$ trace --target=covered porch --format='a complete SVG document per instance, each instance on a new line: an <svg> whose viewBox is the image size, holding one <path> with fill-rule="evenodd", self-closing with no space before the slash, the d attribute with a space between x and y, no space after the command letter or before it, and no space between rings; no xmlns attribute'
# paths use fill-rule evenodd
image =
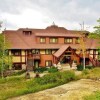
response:
<svg viewBox="0 0 100 100"><path fill-rule="evenodd" d="M53 54L53 56L54 60L53 60L55 64L59 64L57 63L63 64L61 65L67 64L71 65L73 62L73 61L78 64L80 63L80 58L76 53L75 51L77 50L73 49L69 46L64 45L64 46L61 47L58 51Z"/></svg>

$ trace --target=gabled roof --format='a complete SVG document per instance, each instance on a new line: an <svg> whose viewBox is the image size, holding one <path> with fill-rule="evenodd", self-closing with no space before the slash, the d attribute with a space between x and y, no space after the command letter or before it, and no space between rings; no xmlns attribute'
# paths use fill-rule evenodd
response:
<svg viewBox="0 0 100 100"><path fill-rule="evenodd" d="M59 27L55 25L51 25L53 26L50 26L45 29L37 29L25 28L21 28L17 30L13 31L12 30L8 30L4 31L4 32L6 39L7 40L11 43L11 47L8 49L58 49L62 47L63 48L64 48L63 45L66 45L66 47L70 46L75 49L79 48L80 44L42 44L38 43L37 45L36 41L36 37L39 36L57 37L79 37L81 36L79 32L78 34L78 31L74 33L75 32L71 30L71 31L66 29L62 27ZM86 48L89 49L95 49L96 47L100 45L98 42L98 40L94 39L88 39L87 37L86 42ZM31 35L27 36L26 37L23 33L23 31L31 31L32 33Z"/></svg>
<svg viewBox="0 0 100 100"><path fill-rule="evenodd" d="M64 46L60 46L62 47L55 53L53 55L58 58L60 55L61 57L61 54L69 47L65 45L62 45Z"/></svg>

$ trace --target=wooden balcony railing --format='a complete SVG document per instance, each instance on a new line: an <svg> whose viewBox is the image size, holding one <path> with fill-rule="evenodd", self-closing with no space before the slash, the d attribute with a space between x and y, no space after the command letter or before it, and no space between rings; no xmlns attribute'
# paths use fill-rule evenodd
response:
<svg viewBox="0 0 100 100"><path fill-rule="evenodd" d="M27 56L27 59L40 60L40 54L31 54Z"/></svg>
<svg viewBox="0 0 100 100"><path fill-rule="evenodd" d="M33 57L34 60L40 60L40 54L34 54Z"/></svg>

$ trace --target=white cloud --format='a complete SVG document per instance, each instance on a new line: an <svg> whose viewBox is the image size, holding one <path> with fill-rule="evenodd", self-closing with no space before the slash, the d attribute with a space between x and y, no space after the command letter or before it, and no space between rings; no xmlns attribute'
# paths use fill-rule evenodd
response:
<svg viewBox="0 0 100 100"><path fill-rule="evenodd" d="M100 17L99 8L100 10L100 0L64 0L21 0L20 2L17 0L2 0L2 3L0 3L0 18L3 19L6 24L7 29L13 29L23 27L41 28L44 28L51 24L52 24L53 20L58 26L66 27L68 29L80 29L80 27L79 23L85 22L85 28L90 27L87 29L92 31L93 29L92 27L96 24L96 20Z"/></svg>
<svg viewBox="0 0 100 100"><path fill-rule="evenodd" d="M14 14L4 13L1 15L5 18L4 19L8 20L6 21L12 23L10 24L17 26L14 28L26 27L37 28L38 27L42 28L47 26L49 22L49 20L50 20L48 16L44 15L40 12L35 10L30 9L26 9L20 14L16 15ZM10 28L9 25L8 28Z"/></svg>

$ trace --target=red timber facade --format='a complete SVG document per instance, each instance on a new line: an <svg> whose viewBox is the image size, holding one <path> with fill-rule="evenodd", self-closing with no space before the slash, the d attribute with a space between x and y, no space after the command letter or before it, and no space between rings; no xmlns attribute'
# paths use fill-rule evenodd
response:
<svg viewBox="0 0 100 100"><path fill-rule="evenodd" d="M77 62L77 64L78 64L82 63L82 59L83 59L82 53L77 51L80 47L80 40L83 36L84 38L84 39L86 50L85 54L86 64L88 65L90 64L94 66L100 66L100 62L98 60L98 50L96 49L99 45L98 40L92 39L87 38L87 35L90 33L86 31L78 31L68 30L63 27L59 27L56 25L52 25L44 29L35 29L25 28L21 28L15 31L11 30L8 30L4 31L5 36L7 40L11 43L11 48L9 48L9 55L13 55L13 67L16 69L21 69L25 68L29 70L33 70L38 67L43 67L52 66L53 64L64 63L68 63L72 60Z"/></svg>

